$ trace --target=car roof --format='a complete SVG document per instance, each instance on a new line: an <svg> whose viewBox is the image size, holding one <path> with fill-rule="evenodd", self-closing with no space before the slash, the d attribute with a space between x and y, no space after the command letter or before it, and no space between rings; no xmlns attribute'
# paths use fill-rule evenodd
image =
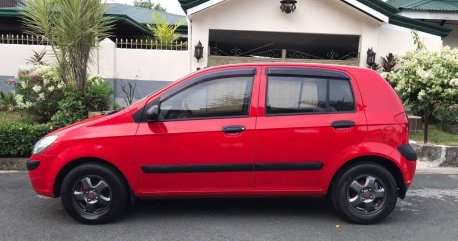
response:
<svg viewBox="0 0 458 241"><path fill-rule="evenodd" d="M340 70L349 70L347 71L356 70L370 70L370 69L358 67L357 66L339 65L328 64L312 63L306 63L284 62L260 62L258 63L245 63L231 64L215 66L207 68L205 69L219 69L230 68L255 67L259 66L268 67L301 67L316 68L320 68Z"/></svg>

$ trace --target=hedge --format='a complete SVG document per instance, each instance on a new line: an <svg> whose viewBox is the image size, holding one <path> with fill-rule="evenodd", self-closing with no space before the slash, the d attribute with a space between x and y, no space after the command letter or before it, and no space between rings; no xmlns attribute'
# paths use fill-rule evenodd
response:
<svg viewBox="0 0 458 241"><path fill-rule="evenodd" d="M35 143L44 136L50 132L50 126L43 124L31 124L15 122L14 123L9 122L5 123L0 123L0 157L26 157L31 155L32 149Z"/></svg>

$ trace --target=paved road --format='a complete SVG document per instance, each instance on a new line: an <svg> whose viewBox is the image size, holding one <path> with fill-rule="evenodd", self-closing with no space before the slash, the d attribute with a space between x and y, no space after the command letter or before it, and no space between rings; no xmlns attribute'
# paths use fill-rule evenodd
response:
<svg viewBox="0 0 458 241"><path fill-rule="evenodd" d="M368 226L351 224L341 220L327 203L321 199L253 199L183 200L154 200L141 202L137 208L128 210L127 214L116 223L94 226L82 225L72 220L64 211L59 199L47 199L36 195L31 188L26 173L0 173L0 240L94 240L98 241L109 240L158 240L162 241L175 240L197 241L216 240L337 240L412 240L425 241L458 240L458 172L454 174L417 174L414 184L406 199L399 201L395 210L391 216L380 224Z"/></svg>

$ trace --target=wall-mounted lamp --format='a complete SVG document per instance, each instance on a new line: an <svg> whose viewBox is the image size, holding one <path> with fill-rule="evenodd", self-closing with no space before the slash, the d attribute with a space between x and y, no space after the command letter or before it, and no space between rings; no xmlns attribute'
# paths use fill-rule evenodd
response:
<svg viewBox="0 0 458 241"><path fill-rule="evenodd" d="M369 48L367 52L367 62L366 62L369 67L372 67L375 63L376 54L373 50L373 48Z"/></svg>
<svg viewBox="0 0 458 241"><path fill-rule="evenodd" d="M284 12L288 14L294 12L296 8L296 5L297 1L295 0L284 0L280 1L281 4L280 9Z"/></svg>
<svg viewBox="0 0 458 241"><path fill-rule="evenodd" d="M199 41L197 45L195 46L194 55L194 56L197 60L199 63L199 60L203 58L203 48L204 48L201 42Z"/></svg>

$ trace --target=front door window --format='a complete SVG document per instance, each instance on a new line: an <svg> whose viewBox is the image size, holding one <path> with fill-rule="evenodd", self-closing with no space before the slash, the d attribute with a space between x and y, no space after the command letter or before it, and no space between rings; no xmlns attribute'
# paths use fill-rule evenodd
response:
<svg viewBox="0 0 458 241"><path fill-rule="evenodd" d="M224 118L248 116L248 112L251 99L251 94L253 77L232 77L213 80L201 83L188 88L165 100L161 104L160 120L194 119L217 118Z"/></svg>

